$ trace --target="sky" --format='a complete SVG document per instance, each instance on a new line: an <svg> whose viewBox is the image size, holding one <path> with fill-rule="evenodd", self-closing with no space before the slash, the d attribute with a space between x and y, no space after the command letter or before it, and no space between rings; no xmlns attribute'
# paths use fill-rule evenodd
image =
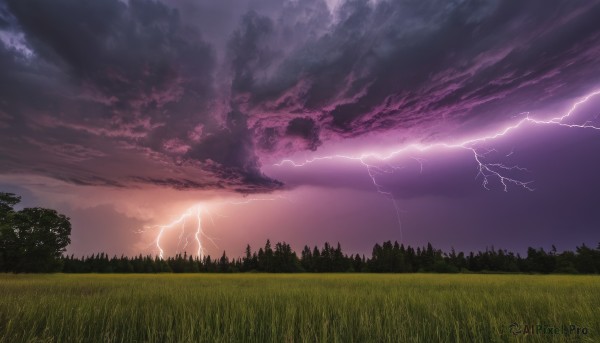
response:
<svg viewBox="0 0 600 343"><path fill-rule="evenodd" d="M247 243L256 249L268 239L288 242L294 248L340 242L346 252L369 254L374 243L390 240L421 247L429 242L438 248L475 251L493 247L522 252L529 246L567 250L583 243L594 246L600 242L600 81L600 3L593 1L531 1L239 0L96 0L1 0L0 5L0 190L22 195L21 207L40 206L53 208L70 217L73 227L68 253L83 255L94 253L172 255L179 253L241 256Z"/></svg>

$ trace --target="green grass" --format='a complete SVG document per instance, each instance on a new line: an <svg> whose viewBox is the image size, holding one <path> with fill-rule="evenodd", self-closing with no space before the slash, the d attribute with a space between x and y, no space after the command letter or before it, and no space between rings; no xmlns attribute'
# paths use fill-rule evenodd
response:
<svg viewBox="0 0 600 343"><path fill-rule="evenodd" d="M398 275L350 274L303 274L290 275L244 274L72 275L16 275L0 274L0 342L358 342L524 342L569 341L600 342L600 276L489 275L402 274ZM514 322L558 326L576 324L589 330L587 335L511 335L509 325Z"/></svg>

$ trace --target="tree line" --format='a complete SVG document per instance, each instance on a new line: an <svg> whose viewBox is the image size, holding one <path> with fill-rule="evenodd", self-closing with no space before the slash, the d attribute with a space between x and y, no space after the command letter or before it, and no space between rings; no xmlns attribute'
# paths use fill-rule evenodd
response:
<svg viewBox="0 0 600 343"><path fill-rule="evenodd" d="M224 251L220 258L213 259L210 255L200 258L185 253L163 259L156 256L110 257L103 253L77 258L72 255L62 257L62 273L156 273L160 272L189 273L207 272L212 273L256 272L279 273L307 272L312 273L349 272L394 273L411 273L420 272L443 273L475 272L504 273L539 273L596 274L600 273L600 244L594 249L583 244L574 251L557 252L554 246L549 250L528 248L526 257L507 251L493 248L467 254L453 250L448 253L436 249L429 243L424 247L413 247L389 241L374 246L370 258L360 254L349 255L344 253L339 243L334 247L326 242L321 248L305 246L299 257L286 242L278 242L273 246L268 239L265 246L256 251L247 246L243 257L229 258Z"/></svg>
<svg viewBox="0 0 600 343"><path fill-rule="evenodd" d="M429 243L424 247L412 247L390 241L375 245L369 257L344 253L339 242L335 247L326 242L321 248L304 246L299 257L286 242L278 242L273 246L268 239L265 245L254 252L248 244L242 258L229 258L224 251L220 258L190 256L185 253L163 259L156 256L113 257L100 253L86 257L64 256L65 249L70 242L71 225L69 218L50 209L40 208L25 208L18 211L13 208L22 200L14 194L0 192L0 272L131 273L147 273L170 272L178 273L213 272L229 273L234 272L254 272L285 273L306 272L315 273L338 272L406 273L419 272L453 273L462 272L555 273L576 273L595 274L600 273L600 242L594 249L584 245L576 247L575 251L558 252L554 246L549 250L528 248L525 256L504 250L488 249L467 254L452 249L449 253L436 249Z"/></svg>

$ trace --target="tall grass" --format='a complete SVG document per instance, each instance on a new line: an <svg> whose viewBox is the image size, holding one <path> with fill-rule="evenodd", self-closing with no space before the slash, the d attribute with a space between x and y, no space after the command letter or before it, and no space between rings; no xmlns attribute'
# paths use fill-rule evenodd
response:
<svg viewBox="0 0 600 343"><path fill-rule="evenodd" d="M513 342L579 341L600 343L600 277L591 276L403 274L399 275L349 274L305 275L242 274L74 275L0 275L0 342ZM559 326L574 324L588 329L587 335L538 334L512 335L508 326L512 323Z"/></svg>

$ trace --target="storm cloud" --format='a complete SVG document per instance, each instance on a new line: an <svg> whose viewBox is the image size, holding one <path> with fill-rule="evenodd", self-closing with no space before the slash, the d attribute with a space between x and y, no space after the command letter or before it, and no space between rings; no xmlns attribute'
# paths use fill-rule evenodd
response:
<svg viewBox="0 0 600 343"><path fill-rule="evenodd" d="M319 0L293 1L154 1L6 0L0 6L0 173L43 175L80 185L94 185L125 188L151 185L181 189L213 189L246 193L269 192L285 185L263 174L264 164L299 151L317 151L331 142L366 136L392 136L411 141L433 141L461 135L506 121L522 111L534 111L579 95L596 85L599 72L600 4L593 2L566 2L550 7L546 1L381 1L349 0L336 3Z"/></svg>

